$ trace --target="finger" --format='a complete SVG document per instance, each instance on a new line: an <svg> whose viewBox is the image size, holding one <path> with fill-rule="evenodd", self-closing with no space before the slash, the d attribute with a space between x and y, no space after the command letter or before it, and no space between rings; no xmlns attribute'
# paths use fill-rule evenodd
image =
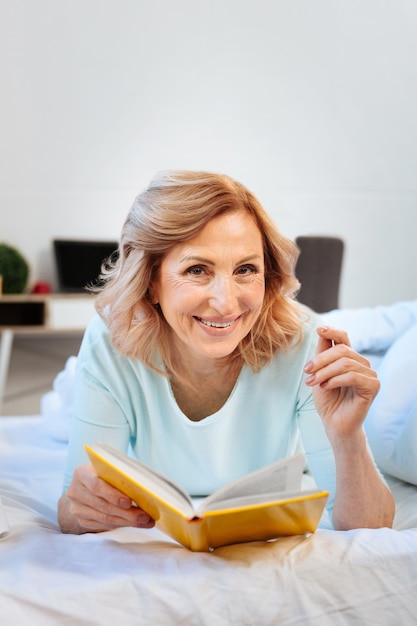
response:
<svg viewBox="0 0 417 626"><path fill-rule="evenodd" d="M90 477L90 483L89 488L97 497L110 504L116 506L129 510L132 505L132 500L122 492L99 477L96 474Z"/></svg>
<svg viewBox="0 0 417 626"><path fill-rule="evenodd" d="M350 372L359 374L366 378L377 378L377 373L371 368L369 360L357 353L351 348L343 344L338 344L322 353L318 354L310 361L305 365L304 370L308 377L305 382L310 386L322 384L331 379L334 379L334 386L341 382L340 376L345 375Z"/></svg>
<svg viewBox="0 0 417 626"><path fill-rule="evenodd" d="M138 507L131 504L128 510L110 503L102 498L92 494L81 486L75 489L70 486L67 493L70 500L70 511L78 520L80 524L87 528L104 529L112 528L122 526L130 526L146 528L150 528L154 526L154 522L150 516L144 511Z"/></svg>
<svg viewBox="0 0 417 626"><path fill-rule="evenodd" d="M128 526L142 528L153 528L154 522L143 510L133 507L129 512L119 509L123 514L119 515L117 510L110 510L106 511L77 502L73 502L70 508L71 514L75 516L82 527L91 531L95 531L110 530L116 528Z"/></svg>
<svg viewBox="0 0 417 626"><path fill-rule="evenodd" d="M322 326L317 329L319 338L317 345L315 357L306 363L303 370L307 374L313 374L323 367L342 357L351 355L355 359L361 358L365 364L366 359L359 357L358 353L352 350L348 334L343 330L331 328L326 326ZM337 350L334 349L339 346Z"/></svg>
<svg viewBox="0 0 417 626"><path fill-rule="evenodd" d="M319 386L327 390L344 389L351 388L360 396L373 398L378 393L380 386L378 378L374 375L365 374L360 371L351 370L349 371L327 376L324 374L323 376L321 372L316 376L314 383L308 383L312 386Z"/></svg>
<svg viewBox="0 0 417 626"><path fill-rule="evenodd" d="M349 337L346 331L326 326L322 326L317 329L317 331L319 338L317 349L317 353L323 352L323 351L335 346L335 345L342 344L351 347Z"/></svg>
<svg viewBox="0 0 417 626"><path fill-rule="evenodd" d="M112 504L128 509L132 506L132 502L130 498L114 487L100 478L99 478L92 465L80 465L74 472L73 484L83 486L86 491Z"/></svg>
<svg viewBox="0 0 417 626"><path fill-rule="evenodd" d="M131 499L114 487L98 477L91 466L80 466L75 470L72 483L69 487L67 493L72 502L71 507L72 513L77 516L79 520L83 519L86 524L90 520L93 524L97 523L101 527L127 526L152 527L154 523L151 517L143 510L132 504ZM87 527L91 527L90 522Z"/></svg>
<svg viewBox="0 0 417 626"><path fill-rule="evenodd" d="M320 355L307 364L304 371L309 375L305 382L311 386L324 383L330 380L334 382L333 386L348 386L352 383L345 377L350 374L360 376L366 379L377 379L377 373L371 368L367 359L347 348L343 349L342 354L338 355L339 350L336 346L332 351L335 355L326 359Z"/></svg>
<svg viewBox="0 0 417 626"><path fill-rule="evenodd" d="M154 525L154 522L150 515L140 508L127 496L122 492L97 476L98 486L95 494L100 500L100 510L106 515L118 517L129 522L130 526L150 527Z"/></svg>

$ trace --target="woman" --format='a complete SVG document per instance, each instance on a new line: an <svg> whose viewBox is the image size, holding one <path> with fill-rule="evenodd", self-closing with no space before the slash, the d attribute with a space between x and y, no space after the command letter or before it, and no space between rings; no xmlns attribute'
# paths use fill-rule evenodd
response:
<svg viewBox="0 0 417 626"><path fill-rule="evenodd" d="M153 527L153 521L120 492L98 478L89 464L82 446L102 440L126 452L130 443L136 456L181 483L193 495L205 495L233 479L294 452L301 444L318 487L330 491L329 506L336 529L391 526L394 508L392 496L380 477L368 450L362 424L380 385L367 360L352 350L346 332L316 325L315 316L293 300L299 284L293 274L298 251L295 245L279 233L255 197L245 187L226 176L200 172L161 172L135 201L123 228L118 257L107 270L103 287L97 298L98 315L87 329L79 355L76 394L64 496L60 498L58 516L62 531L75 533L98 532L121 526Z"/></svg>

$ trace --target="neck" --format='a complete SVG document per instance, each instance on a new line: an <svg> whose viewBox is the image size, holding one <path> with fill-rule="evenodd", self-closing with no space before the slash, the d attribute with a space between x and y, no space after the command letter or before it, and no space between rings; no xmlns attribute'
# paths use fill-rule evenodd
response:
<svg viewBox="0 0 417 626"><path fill-rule="evenodd" d="M214 359L212 364L198 369L190 368L183 372L183 367L180 375L171 375L170 380L171 388L178 405L186 416L193 421L199 421L221 409L229 397L235 385L242 367L243 361L239 358L220 363Z"/></svg>
<svg viewBox="0 0 417 626"><path fill-rule="evenodd" d="M234 353L221 358L211 358L194 353L186 346L177 342L175 337L171 337L171 353L174 357L172 362L173 368L170 377L172 380L198 387L200 387L203 381L223 379L236 379L242 367L243 361L238 353Z"/></svg>
<svg viewBox="0 0 417 626"><path fill-rule="evenodd" d="M177 373L173 375L173 380L183 381L193 387L200 388L202 383L206 384L211 383L217 385L223 380L228 382L232 381L235 382L241 370L243 364L240 357L228 357L224 359L213 359L195 360L191 359L185 363L182 359L175 362L175 369Z"/></svg>

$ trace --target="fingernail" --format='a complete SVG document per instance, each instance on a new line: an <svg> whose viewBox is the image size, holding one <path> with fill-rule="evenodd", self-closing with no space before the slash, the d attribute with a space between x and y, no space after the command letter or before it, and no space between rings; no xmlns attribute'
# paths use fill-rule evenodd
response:
<svg viewBox="0 0 417 626"><path fill-rule="evenodd" d="M304 367L304 372L307 373L311 372L313 369L313 363L311 360L307 362Z"/></svg>
<svg viewBox="0 0 417 626"><path fill-rule="evenodd" d="M324 333L328 331L330 329L326 326L322 326L317 329L320 333Z"/></svg>
<svg viewBox="0 0 417 626"><path fill-rule="evenodd" d="M153 521L151 517L147 514L146 513L142 513L138 515L138 523L141 525L145 525L149 524Z"/></svg>
<svg viewBox="0 0 417 626"><path fill-rule="evenodd" d="M119 506L126 509L130 508L132 505L132 503L130 499L124 497L120 497L118 501Z"/></svg>

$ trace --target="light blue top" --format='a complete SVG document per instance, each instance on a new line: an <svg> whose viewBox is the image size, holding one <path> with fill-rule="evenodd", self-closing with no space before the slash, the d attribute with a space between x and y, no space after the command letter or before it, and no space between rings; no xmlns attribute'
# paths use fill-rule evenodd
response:
<svg viewBox="0 0 417 626"><path fill-rule="evenodd" d="M84 337L77 363L77 381L65 487L69 484L75 467L88 461L83 445L104 441L123 451L128 451L130 444L136 456L181 484L194 496L207 494L240 476L304 448L309 467L318 486L330 492L328 507L331 511L335 490L335 464L332 450L312 400L311 389L304 384L303 366L315 352L317 317L312 312L302 342L288 351L279 351L270 364L258 373L253 373L245 365L228 400L218 412L198 422L190 421L178 407L168 380L144 366L142 362L121 356L112 345L104 322L97 315L91 322Z"/></svg>

